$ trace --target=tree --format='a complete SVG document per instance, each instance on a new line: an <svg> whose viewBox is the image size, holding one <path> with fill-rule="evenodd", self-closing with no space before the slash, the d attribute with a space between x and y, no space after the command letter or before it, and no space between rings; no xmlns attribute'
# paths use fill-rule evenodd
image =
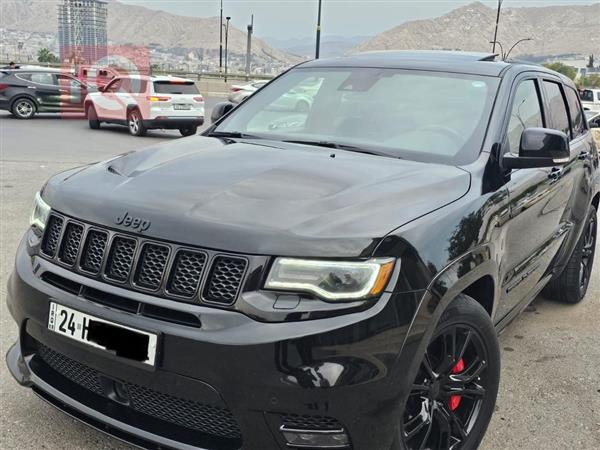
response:
<svg viewBox="0 0 600 450"><path fill-rule="evenodd" d="M573 80L577 77L577 70L575 67L569 66L559 62L552 63L548 63L543 65L549 69L560 73L568 77Z"/></svg>
<svg viewBox="0 0 600 450"><path fill-rule="evenodd" d="M591 54L588 59L588 63L586 67L590 69L593 69L594 67L594 56L595 55Z"/></svg>
<svg viewBox="0 0 600 450"><path fill-rule="evenodd" d="M59 63L59 58L48 50L47 48L43 48L38 51L38 62L47 63Z"/></svg>

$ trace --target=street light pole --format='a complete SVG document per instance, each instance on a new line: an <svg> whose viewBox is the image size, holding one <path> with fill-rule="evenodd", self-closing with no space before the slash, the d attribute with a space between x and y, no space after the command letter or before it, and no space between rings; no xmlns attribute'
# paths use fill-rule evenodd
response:
<svg viewBox="0 0 600 450"><path fill-rule="evenodd" d="M497 41L497 35L499 23L501 8L503 1L504 0L498 0L497 14L496 19L494 35L494 37L493 42L492 40L493 46L492 53L495 54L495 50Z"/></svg>
<svg viewBox="0 0 600 450"><path fill-rule="evenodd" d="M228 36L229 22L231 18L232 17L228 16L226 18L225 39L225 74L224 81L227 82L228 66Z"/></svg>
<svg viewBox="0 0 600 450"><path fill-rule="evenodd" d="M220 27L219 25L220 31L219 52L219 70L220 74L222 71L223 49L223 0L221 0L220 5Z"/></svg>
<svg viewBox="0 0 600 450"><path fill-rule="evenodd" d="M316 46L315 59L319 59L320 53L320 46L321 24L321 16L322 4L322 0L319 0L318 5L318 16L316 34Z"/></svg>

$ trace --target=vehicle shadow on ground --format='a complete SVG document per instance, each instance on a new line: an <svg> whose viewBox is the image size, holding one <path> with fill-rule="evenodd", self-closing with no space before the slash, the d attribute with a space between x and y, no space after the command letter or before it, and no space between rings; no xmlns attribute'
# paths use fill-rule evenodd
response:
<svg viewBox="0 0 600 450"><path fill-rule="evenodd" d="M39 121L57 121L62 120L76 122L81 122L82 127L89 128L88 126L87 119L84 114L74 113L40 113L28 120L19 119L10 114L6 115L0 115L0 121L13 121L17 123L33 123ZM177 130L148 130L146 136L143 137L151 138L174 139L182 137ZM97 132L108 131L129 135L129 131L127 127L118 125L102 124L100 130L90 130L90 132L99 133Z"/></svg>

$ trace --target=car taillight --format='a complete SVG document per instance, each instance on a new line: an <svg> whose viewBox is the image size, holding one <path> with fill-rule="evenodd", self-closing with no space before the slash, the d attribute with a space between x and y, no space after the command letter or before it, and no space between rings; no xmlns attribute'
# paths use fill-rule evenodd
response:
<svg viewBox="0 0 600 450"><path fill-rule="evenodd" d="M230 91L235 92L239 92L241 89L237 87L234 87L230 89L232 90Z"/></svg>
<svg viewBox="0 0 600 450"><path fill-rule="evenodd" d="M8 88L9 86L8 84L0 83L0 91Z"/></svg>
<svg viewBox="0 0 600 450"><path fill-rule="evenodd" d="M197 102L203 102L204 100L203 96L196 96L192 98L194 99L193 100Z"/></svg>
<svg viewBox="0 0 600 450"><path fill-rule="evenodd" d="M151 102L159 102L170 101L171 99L171 97L165 96L147 96L146 99Z"/></svg>

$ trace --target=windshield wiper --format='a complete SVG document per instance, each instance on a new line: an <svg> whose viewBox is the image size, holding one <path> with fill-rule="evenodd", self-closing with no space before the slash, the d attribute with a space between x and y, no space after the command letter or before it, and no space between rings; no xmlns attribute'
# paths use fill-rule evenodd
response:
<svg viewBox="0 0 600 450"><path fill-rule="evenodd" d="M300 144L336 149L344 150L354 152L387 157L396 157L389 154L369 149L368 150L360 147L351 145L338 143L330 141L318 140L284 140L283 142L289 143Z"/></svg>
<svg viewBox="0 0 600 450"><path fill-rule="evenodd" d="M234 131L236 132L223 132L213 131L206 136L211 137L223 138L242 139L261 139L261 137L255 135Z"/></svg>

